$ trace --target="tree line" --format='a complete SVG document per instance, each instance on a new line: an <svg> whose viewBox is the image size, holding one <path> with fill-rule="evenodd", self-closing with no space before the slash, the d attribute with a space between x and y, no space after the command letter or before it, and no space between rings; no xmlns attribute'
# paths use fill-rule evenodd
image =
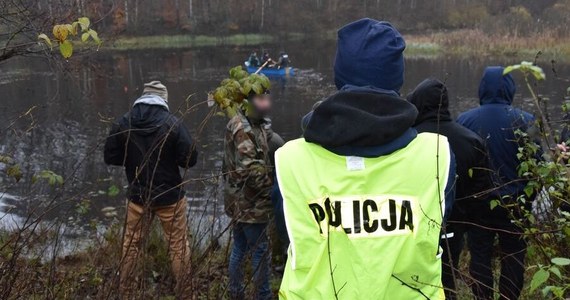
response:
<svg viewBox="0 0 570 300"><path fill-rule="evenodd" d="M28 9L37 17L35 22L62 22L81 16L89 17L97 25L97 29L102 32L131 35L166 34L186 34L224 35L240 33L303 33L314 34L333 33L335 29L350 21L366 16L390 21L403 31L418 33L426 31L471 28L481 29L487 33L529 35L548 29L559 35L564 34L567 22L570 21L570 0L508 0L504 1L482 0L431 0L427 1L411 0L361 0L357 1L335 0L211 0L207 1L185 0L164 0L160 1L144 0L50 0L41 1L23 0L6 0L0 7L1 23L2 31L18 30L10 27L8 18L14 11L15 4Z"/></svg>

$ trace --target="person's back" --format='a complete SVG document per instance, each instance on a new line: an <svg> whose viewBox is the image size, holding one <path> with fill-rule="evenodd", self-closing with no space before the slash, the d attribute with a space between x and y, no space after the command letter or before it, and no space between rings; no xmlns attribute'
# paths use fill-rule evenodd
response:
<svg viewBox="0 0 570 300"><path fill-rule="evenodd" d="M259 67L260 65L260 61L258 57L256 52L255 51L251 53L248 59L248 62L249 66L254 67Z"/></svg>
<svg viewBox="0 0 570 300"><path fill-rule="evenodd" d="M340 91L324 101L313 111L302 139L291 141L277 151L276 164L279 188L284 200L284 211L290 242L289 254L280 291L281 299L442 299L441 276L441 262L438 257L440 228L446 203L445 196L453 163L446 137L428 133L418 134L412 127L418 111L398 94L403 82L403 52L405 44L400 34L388 23L363 18L340 29L335 66L335 82Z"/></svg>
<svg viewBox="0 0 570 300"><path fill-rule="evenodd" d="M459 116L457 121L482 137L490 154L491 168L497 195L496 200L500 201L502 205L497 206L479 221L483 226L474 226L468 234L469 248L471 252L470 274L475 279L472 288L478 300L492 298L494 281L493 275L494 267L492 260L495 248L495 240L498 235L501 260L499 287L501 299L518 299L524 283L526 244L522 230L513 219L522 217L520 207L530 207L532 200L527 198L525 202L518 201L520 196L525 195L524 190L528 181L518 175L518 169L520 162L517 156L519 147L524 143L517 135L517 131L527 132L532 125L534 118L531 114L511 106L515 92L515 84L511 74L503 75L504 67L486 67L479 89L480 107L467 111Z"/></svg>
<svg viewBox="0 0 570 300"><path fill-rule="evenodd" d="M458 265L461 252L464 247L464 236L470 227L466 224L476 222L479 216L485 214L489 209L489 194L493 187L488 165L488 156L482 140L478 135L452 120L449 108L449 95L446 87L441 81L434 79L426 79L418 85L408 97L408 101L415 105L419 112L414 126L419 133L426 132L437 133L447 137L457 163L456 170L457 175L455 201L444 231L442 242L442 246L444 250L443 261L443 283L446 290L446 299L456 299L456 292L455 280L460 279L460 271Z"/></svg>
<svg viewBox="0 0 570 300"><path fill-rule="evenodd" d="M127 209L120 274L120 290L123 298L129 299L136 296L137 275L133 274L140 259L139 254L142 237L149 234L152 221L155 216L160 220L168 245L168 249L176 282L177 298L184 299L190 297L188 271L190 256L187 231L187 206L182 178L178 167L187 168L194 166L197 161L197 153L193 141L184 125L169 112L167 89L160 81L152 81L144 85L143 95L136 100L131 110L114 123L105 144L104 159L107 164L123 166L129 183Z"/></svg>
<svg viewBox="0 0 570 300"><path fill-rule="evenodd" d="M285 68L289 66L290 60L288 54L284 52L281 52L278 60L277 64L279 68Z"/></svg>
<svg viewBox="0 0 570 300"><path fill-rule="evenodd" d="M128 196L130 200L138 204L152 203L152 205L169 205L181 199L184 195L179 167L188 168L196 164L197 158L197 153L190 136L183 124L174 115L169 112L167 105L162 105L157 96L149 94L139 98L130 111L120 118L113 128L105 148L105 163L124 166L129 185Z"/></svg>
<svg viewBox="0 0 570 300"><path fill-rule="evenodd" d="M465 127L452 120L449 108L449 101L447 89L443 83L435 79L428 79L420 83L408 97L408 100L415 105L419 113L414 126L419 133L426 132L438 133L447 137L457 162L456 172L458 177L456 182L455 195L456 204L462 200L476 200L477 197L487 197L486 193L492 188L492 183L489 177L488 166L488 157L487 150L481 137Z"/></svg>
<svg viewBox="0 0 570 300"><path fill-rule="evenodd" d="M516 199L516 195L522 195L527 182L519 177L517 169L521 161L517 158L518 150L520 146L519 139L516 135L517 129L526 132L535 120L534 116L527 112L511 106L515 92L515 85L511 75L503 76L503 67L487 67L479 88L480 107L468 111L460 115L457 121L461 124L479 135L485 142L490 155L491 162L494 173L494 179L498 187L498 193L502 196L511 196Z"/></svg>

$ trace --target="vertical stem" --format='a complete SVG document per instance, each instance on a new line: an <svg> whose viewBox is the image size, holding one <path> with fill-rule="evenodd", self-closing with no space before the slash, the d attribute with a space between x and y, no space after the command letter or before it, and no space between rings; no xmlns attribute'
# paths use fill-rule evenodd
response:
<svg viewBox="0 0 570 300"><path fill-rule="evenodd" d="M542 125L542 133L548 148L550 148L552 144L551 142L552 136L552 131L540 104L538 96L537 96L532 87L528 79L528 74L525 73L524 76L525 82L528 89L531 94L532 97L537 108Z"/></svg>

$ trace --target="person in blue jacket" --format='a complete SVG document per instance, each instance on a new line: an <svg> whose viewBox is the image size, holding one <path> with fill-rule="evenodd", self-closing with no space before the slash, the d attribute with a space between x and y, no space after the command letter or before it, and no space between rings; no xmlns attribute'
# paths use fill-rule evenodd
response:
<svg viewBox="0 0 570 300"><path fill-rule="evenodd" d="M521 234L523 230L513 223L513 218L522 218L522 212L516 208L521 206L509 204L519 204L519 196L523 196L527 180L519 176L517 169L520 164L517 154L522 142L517 136L516 131L528 132L533 126L535 118L532 114L512 106L516 88L513 78L510 74L503 75L504 67L494 66L485 69L479 88L480 106L461 114L457 121L461 124L479 135L484 141L489 152L490 163L495 189L495 198L504 204L494 208L480 221L483 226L476 226L468 234L468 241L471 254L470 272L475 282L473 289L477 299L493 299L493 272L492 261L495 237L498 236L501 253L501 271L499 285L500 299L518 299L524 283L524 262L527 244ZM528 209L532 199L527 199L526 204ZM505 207L514 207L513 211Z"/></svg>

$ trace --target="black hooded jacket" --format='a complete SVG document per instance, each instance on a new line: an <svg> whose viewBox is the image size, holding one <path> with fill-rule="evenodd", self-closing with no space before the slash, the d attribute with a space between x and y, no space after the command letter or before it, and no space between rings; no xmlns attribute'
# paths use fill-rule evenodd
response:
<svg viewBox="0 0 570 300"><path fill-rule="evenodd" d="M128 199L138 204L143 204L151 201L152 206L161 206L174 204L184 196L184 191L179 167L186 168L194 166L197 161L197 152L192 139L184 125L163 106L144 104L136 104L132 109L114 123L105 144L104 155L105 164L124 166L129 185Z"/></svg>
<svg viewBox="0 0 570 300"><path fill-rule="evenodd" d="M480 137L476 134L452 120L449 110L449 101L447 89L443 83L435 79L426 79L416 87L414 91L408 96L408 100L415 105L419 112L414 126L419 133L424 132L439 133L447 137L451 148L455 155L457 179L456 184L456 208L463 200L474 200L478 198L489 198L488 191L493 189L488 157L484 144ZM476 201L484 205L484 201Z"/></svg>

